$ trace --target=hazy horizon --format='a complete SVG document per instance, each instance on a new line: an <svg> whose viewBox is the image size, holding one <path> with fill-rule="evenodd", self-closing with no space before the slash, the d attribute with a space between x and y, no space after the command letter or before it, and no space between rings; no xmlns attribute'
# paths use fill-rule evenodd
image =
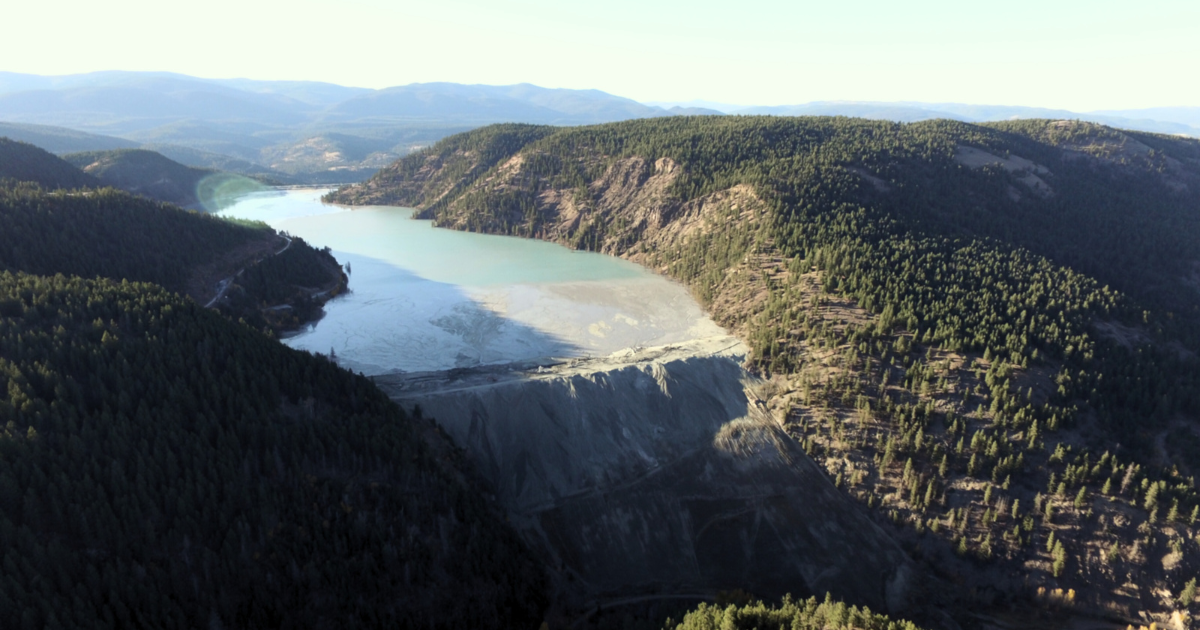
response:
<svg viewBox="0 0 1200 630"><path fill-rule="evenodd" d="M964 106L986 108L1022 108L1056 110L1084 114L1114 112L1134 112L1146 109L1168 109L1194 107L1200 106L1148 106L1143 108L1079 110L1075 109L1051 107L1036 102L1016 104L1012 103L945 101L828 99L817 99L809 101L770 104L766 103L730 103L701 98L675 100L659 99L643 100L597 88L559 88L523 81L505 84L491 83L462 83L451 81L426 81L384 86L377 88L343 84L327 81L295 79L263 79L244 76L200 76L165 70L132 70L111 68L77 73L53 74L25 73L0 69L0 75L7 73L52 79L65 79L99 74L144 73L148 75L171 75L205 81L241 81L325 84L344 88L378 90L424 84L450 84L472 86L501 87L525 85L549 89L562 89L586 91L599 91L618 97L627 98L648 106L668 108L673 106L707 108L729 113L755 108L797 106L819 104L864 104L905 107ZM0 94L26 90L0 90Z"/></svg>
<svg viewBox="0 0 1200 630"><path fill-rule="evenodd" d="M103 70L166 71L204 78L317 81L345 86L375 88L430 82L496 85L527 83L549 88L595 89L644 102L706 101L763 106L792 105L819 101L953 103L1040 107L1083 112L1200 105L1200 85L1180 79L1200 57L1200 39L1193 36L1200 4L1169 0L1142 3L1136 11L1112 1L1048 3L1018 0L998 11L967 4L928 0L900 5L875 1L851 4L758 1L731 6L670 1L648 6L623 0L602 4L570 4L536 0L489 3L467 0L427 3L357 0L335 4L317 1L240 3L216 0L184 10L143 0L118 0L101 4L72 1L50 4L25 3L6 9L11 23L23 25L0 41L1 70L40 75L76 74Z"/></svg>

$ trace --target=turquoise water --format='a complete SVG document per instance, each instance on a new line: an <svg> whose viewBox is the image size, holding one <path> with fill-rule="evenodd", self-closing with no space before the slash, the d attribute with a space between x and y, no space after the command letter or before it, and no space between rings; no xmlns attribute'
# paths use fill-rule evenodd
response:
<svg viewBox="0 0 1200 630"><path fill-rule="evenodd" d="M319 247L327 247L350 272L349 293L327 302L323 318L284 341L295 348L324 353L335 352L340 365L369 374L433 370L552 357L604 355L635 346L651 346L722 334L682 287L619 258L575 251L546 242L433 228L430 221L412 220L412 209L387 207L349 208L320 204L321 189L260 191L243 197L219 215L259 220Z"/></svg>
<svg viewBox="0 0 1200 630"><path fill-rule="evenodd" d="M410 219L415 211L407 208L387 207L344 208L320 203L318 196L326 191L288 190L253 194L217 214L264 221L275 228L301 237L315 246L372 258L391 264L428 280L466 286L483 286L503 284L584 281L645 277L649 273L638 265L611 256L575 251L547 242L434 228L431 221Z"/></svg>

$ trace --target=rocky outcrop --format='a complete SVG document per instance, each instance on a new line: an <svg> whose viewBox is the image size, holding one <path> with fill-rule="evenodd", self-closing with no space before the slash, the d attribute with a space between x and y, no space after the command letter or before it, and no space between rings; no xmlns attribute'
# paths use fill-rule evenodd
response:
<svg viewBox="0 0 1200 630"><path fill-rule="evenodd" d="M559 368L547 374L530 373L499 382L446 381L441 388L415 392L385 385L398 400L436 418L493 485L497 498L528 542L545 557L568 596L590 597L662 592L705 593L740 588L763 597L832 593L841 598L894 612L904 607L910 570L904 553L852 500L840 493L748 390L749 378L735 357L659 351L630 357L624 364Z"/></svg>

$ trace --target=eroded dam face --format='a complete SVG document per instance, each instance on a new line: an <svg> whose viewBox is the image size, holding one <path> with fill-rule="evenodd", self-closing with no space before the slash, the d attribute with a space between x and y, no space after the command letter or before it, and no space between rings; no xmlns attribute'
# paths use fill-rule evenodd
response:
<svg viewBox="0 0 1200 630"><path fill-rule="evenodd" d="M561 584L592 597L653 593L703 593L740 588L761 597L821 594L825 592L884 611L903 609L910 569L903 551L857 505L839 493L821 470L790 440L747 388L749 377L740 366L740 344L726 339L724 351L713 352L712 341L531 370L458 371L376 381L403 404L435 418L476 463L528 542L544 557Z"/></svg>

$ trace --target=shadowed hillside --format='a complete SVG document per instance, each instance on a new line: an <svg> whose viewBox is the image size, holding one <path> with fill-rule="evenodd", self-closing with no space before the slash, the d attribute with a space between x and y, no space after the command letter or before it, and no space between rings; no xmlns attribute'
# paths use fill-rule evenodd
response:
<svg viewBox="0 0 1200 630"><path fill-rule="evenodd" d="M513 532L484 501L447 441L427 422L412 420L369 383L322 358L295 351L151 284L0 273L0 376L6 384L0 403L0 615L21 627L98 628L159 627L309 627L527 628L537 624L545 604L544 578Z"/></svg>
<svg viewBox="0 0 1200 630"><path fill-rule="evenodd" d="M99 182L71 164L31 144L0 137L0 180L4 180L32 182L49 189L73 189L98 186Z"/></svg>
<svg viewBox="0 0 1200 630"><path fill-rule="evenodd" d="M30 184L0 189L0 269L44 275L61 274L155 283L208 305L222 290L225 297L215 304L234 319L244 318L258 328L287 329L318 316L322 303L345 287L346 277L328 251L314 249L301 239L290 239L259 223L228 220L108 189L78 193L51 193ZM287 309L270 308L286 303ZM321 291L327 295L314 298Z"/></svg>

